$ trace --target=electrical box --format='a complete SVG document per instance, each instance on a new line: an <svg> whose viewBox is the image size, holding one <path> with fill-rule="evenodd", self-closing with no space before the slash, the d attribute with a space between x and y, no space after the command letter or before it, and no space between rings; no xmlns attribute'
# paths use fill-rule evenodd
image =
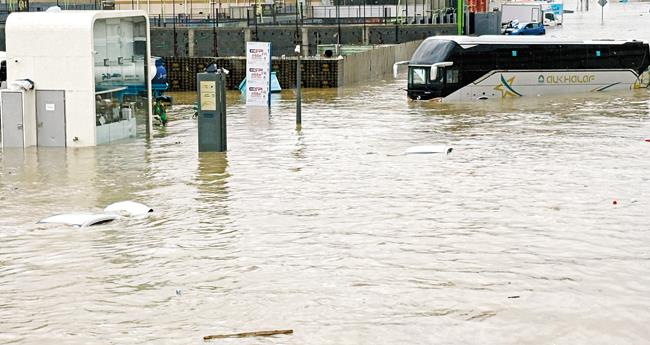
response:
<svg viewBox="0 0 650 345"><path fill-rule="evenodd" d="M201 73L197 74L198 106L198 140L199 152L225 152L227 148L226 115L226 76L223 71L218 69L211 72Z"/></svg>

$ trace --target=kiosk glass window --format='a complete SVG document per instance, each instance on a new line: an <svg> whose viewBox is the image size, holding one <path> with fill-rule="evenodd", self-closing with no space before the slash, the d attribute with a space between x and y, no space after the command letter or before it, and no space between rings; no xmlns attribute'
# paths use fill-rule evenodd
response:
<svg viewBox="0 0 650 345"><path fill-rule="evenodd" d="M146 47L146 23L144 17L127 17L123 18L96 19L93 29L94 43L95 94L95 111L97 144L103 144L131 137L135 137L138 131L137 123L145 124L148 111L147 81L148 75L148 65Z"/></svg>

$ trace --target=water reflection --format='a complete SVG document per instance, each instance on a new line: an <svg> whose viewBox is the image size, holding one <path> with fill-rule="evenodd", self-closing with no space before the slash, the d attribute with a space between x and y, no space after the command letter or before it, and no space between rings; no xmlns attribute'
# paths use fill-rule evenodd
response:
<svg viewBox="0 0 650 345"><path fill-rule="evenodd" d="M263 130L267 128L271 125L271 111L264 107L248 107L245 109L249 126L253 130Z"/></svg>
<svg viewBox="0 0 650 345"><path fill-rule="evenodd" d="M200 213L210 213L209 218L227 216L228 194L227 182L229 177L228 168L228 159L226 153L218 152L202 152L198 154L198 168L195 178L198 194L195 201L200 205L196 212Z"/></svg>

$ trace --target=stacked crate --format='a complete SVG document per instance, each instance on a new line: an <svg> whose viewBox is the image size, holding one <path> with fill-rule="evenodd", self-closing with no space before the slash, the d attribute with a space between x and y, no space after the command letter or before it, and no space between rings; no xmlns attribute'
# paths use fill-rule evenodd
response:
<svg viewBox="0 0 650 345"><path fill-rule="evenodd" d="M303 81L302 85L308 88L323 88L338 87L338 60L309 59L304 61L302 75Z"/></svg>
<svg viewBox="0 0 650 345"><path fill-rule="evenodd" d="M168 82L170 91L179 91L183 89L183 85L181 83L181 77L182 63L181 58L177 57L167 57L163 58L167 73Z"/></svg>
<svg viewBox="0 0 650 345"><path fill-rule="evenodd" d="M229 71L226 80L228 89L238 89L239 84L246 76L246 59L241 57L222 57L214 58L204 57L200 58L184 57L167 57L163 59L167 70L169 87L169 91L196 91L196 74L203 72L209 64L216 63L218 67L224 68ZM340 61L335 59L313 59L309 58L301 61L302 86L308 88L329 88L338 86L338 69ZM294 89L296 84L296 58L287 59L272 59L272 69L275 73L283 89Z"/></svg>
<svg viewBox="0 0 650 345"><path fill-rule="evenodd" d="M302 81L301 86L309 88L326 88L338 86L338 60L330 59L325 60L321 59L309 59L301 60L301 75ZM297 75L296 71L297 62L295 57L288 59L274 59L272 62L272 70L275 71L281 86L284 89L290 89L295 88Z"/></svg>
<svg viewBox="0 0 650 345"><path fill-rule="evenodd" d="M278 59L272 59L272 71L276 72L276 75L282 89L290 89L295 88L296 82L296 75L295 77L296 69L296 60Z"/></svg>

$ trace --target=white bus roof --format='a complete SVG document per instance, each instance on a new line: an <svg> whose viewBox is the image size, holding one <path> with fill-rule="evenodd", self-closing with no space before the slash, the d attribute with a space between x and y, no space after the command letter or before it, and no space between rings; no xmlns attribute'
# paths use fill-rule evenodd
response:
<svg viewBox="0 0 650 345"><path fill-rule="evenodd" d="M433 36L426 39L427 40L444 40L453 41L462 46L485 44L603 44L620 45L629 42L642 42L638 40L623 40L605 39L585 40L565 39L548 37L532 36L517 36L495 35L485 35L476 37L466 36L450 36Z"/></svg>

